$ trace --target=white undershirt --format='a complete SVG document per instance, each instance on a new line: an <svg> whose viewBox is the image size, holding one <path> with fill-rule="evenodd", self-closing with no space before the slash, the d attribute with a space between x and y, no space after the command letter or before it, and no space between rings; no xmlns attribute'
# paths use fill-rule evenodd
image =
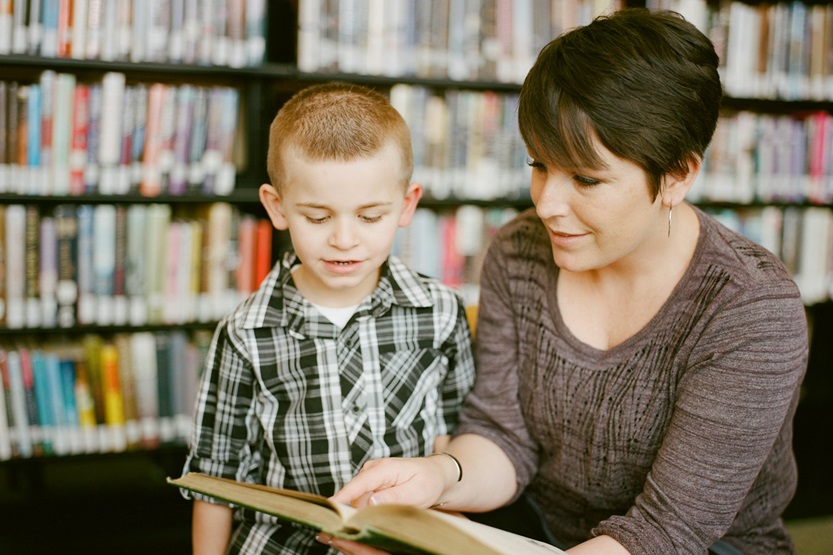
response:
<svg viewBox="0 0 833 555"><path fill-rule="evenodd" d="M315 303L311 303L319 312L335 325L339 328L343 328L355 312L359 305L358 304L345 307L326 307Z"/></svg>

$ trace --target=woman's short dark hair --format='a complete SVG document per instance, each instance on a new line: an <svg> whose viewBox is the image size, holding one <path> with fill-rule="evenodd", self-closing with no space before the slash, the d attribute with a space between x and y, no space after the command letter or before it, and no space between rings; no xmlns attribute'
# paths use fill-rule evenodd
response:
<svg viewBox="0 0 833 555"><path fill-rule="evenodd" d="M530 153L536 160L568 169L601 168L602 162L592 143L597 139L616 156L632 161L646 170L654 199L659 194L662 177L666 174L684 176L688 171L688 163L702 158L715 130L722 94L718 71L718 57L710 40L692 24L675 12L631 8L596 18L592 23L561 35L543 48L522 87L519 104L519 126Z"/></svg>

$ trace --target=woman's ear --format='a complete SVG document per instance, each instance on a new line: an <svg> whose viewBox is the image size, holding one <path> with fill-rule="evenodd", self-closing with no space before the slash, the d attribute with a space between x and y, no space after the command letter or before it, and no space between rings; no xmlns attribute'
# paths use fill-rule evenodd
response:
<svg viewBox="0 0 833 555"><path fill-rule="evenodd" d="M282 201L280 195L272 185L268 184L263 184L259 189L259 198L267 213L275 229L282 230L288 229L288 222L283 210Z"/></svg>
<svg viewBox="0 0 833 555"><path fill-rule="evenodd" d="M680 174L666 174L663 179L662 195L662 201L664 205L671 207L683 202L700 171L702 163L700 158L696 157L689 160L687 164L688 171L684 175Z"/></svg>
<svg viewBox="0 0 833 555"><path fill-rule="evenodd" d="M410 224L419 201L423 194L423 187L418 183L413 181L409 186L406 192L403 206L398 225L400 227L405 227Z"/></svg>

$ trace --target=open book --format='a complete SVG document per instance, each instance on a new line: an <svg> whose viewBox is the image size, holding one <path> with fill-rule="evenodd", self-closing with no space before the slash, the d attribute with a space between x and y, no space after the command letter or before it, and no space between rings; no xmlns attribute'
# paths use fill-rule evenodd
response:
<svg viewBox="0 0 833 555"><path fill-rule="evenodd" d="M167 478L170 484L237 505L246 507L326 532L331 535L375 546L396 553L419 555L456 555L474 553L481 555L531 555L564 554L561 550L544 543L436 510L417 508L405 505L385 505L371 506L358 510L317 495L239 482L198 473L190 473L178 479Z"/></svg>

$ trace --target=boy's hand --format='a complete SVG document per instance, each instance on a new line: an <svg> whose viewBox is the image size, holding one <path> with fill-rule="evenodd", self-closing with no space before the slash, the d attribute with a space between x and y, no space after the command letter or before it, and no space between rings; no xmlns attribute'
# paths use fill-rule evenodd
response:
<svg viewBox="0 0 833 555"><path fill-rule="evenodd" d="M367 462L362 468L358 475L333 496L332 500L360 508L372 504L405 504L425 508L437 505L446 488L456 480L456 469L452 469L446 457L428 457L426 458L389 458Z"/></svg>
<svg viewBox="0 0 833 555"><path fill-rule="evenodd" d="M375 548L347 540L335 538L321 532L315 539L319 542L337 549L346 555L390 555L389 553Z"/></svg>

